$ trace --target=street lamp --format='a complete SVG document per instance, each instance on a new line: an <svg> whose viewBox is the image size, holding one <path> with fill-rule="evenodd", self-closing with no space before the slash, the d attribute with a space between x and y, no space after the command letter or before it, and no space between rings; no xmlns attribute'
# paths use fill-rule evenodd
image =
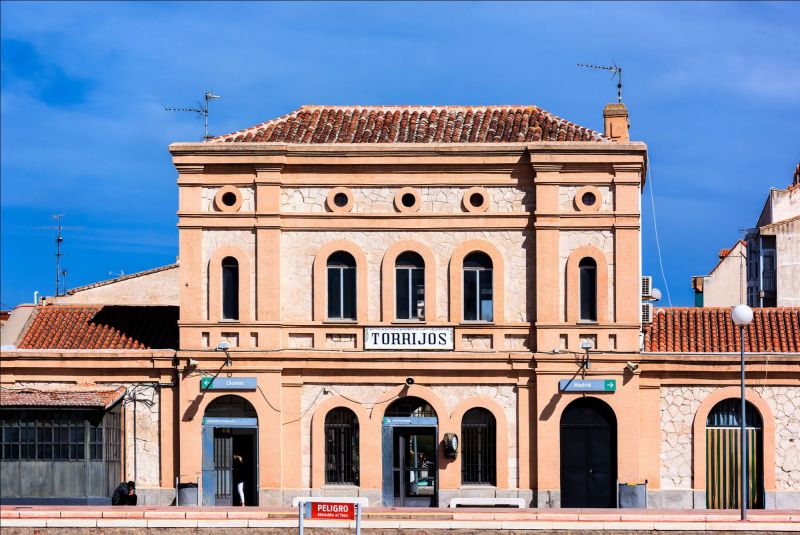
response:
<svg viewBox="0 0 800 535"><path fill-rule="evenodd" d="M741 520L747 520L747 497L749 496L748 481L746 426L745 376L744 335L744 328L751 323L753 319L753 310L747 305L741 304L733 307L731 315L735 325L739 327L740 333L741 361L741 456L741 464L742 468L741 477Z"/></svg>

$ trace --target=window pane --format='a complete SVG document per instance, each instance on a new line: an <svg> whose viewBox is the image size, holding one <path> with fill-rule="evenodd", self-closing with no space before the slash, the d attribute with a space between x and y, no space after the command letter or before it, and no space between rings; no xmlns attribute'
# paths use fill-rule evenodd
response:
<svg viewBox="0 0 800 535"><path fill-rule="evenodd" d="M238 264L234 265L222 265L222 315L223 319L239 319L239 297Z"/></svg>
<svg viewBox="0 0 800 535"><path fill-rule="evenodd" d="M591 265L584 265L579 267L580 283L580 319L590 321L596 321L597 317L596 292L596 268Z"/></svg>
<svg viewBox="0 0 800 535"><path fill-rule="evenodd" d="M464 270L463 275L463 282L464 316L464 320L469 321L477 320L477 271L473 270Z"/></svg>
<svg viewBox="0 0 800 535"><path fill-rule="evenodd" d="M328 279L327 283L328 301L328 318L335 319L341 318L341 268L328 268Z"/></svg>
<svg viewBox="0 0 800 535"><path fill-rule="evenodd" d="M409 285L409 269L405 268L398 268L396 272L396 319L410 319L410 311L411 309L409 301L410 290Z"/></svg>
<svg viewBox="0 0 800 535"><path fill-rule="evenodd" d="M417 268L412 271L412 318L419 318L418 311L419 307L418 305L421 301L424 310L425 293L424 292L424 268Z"/></svg>
<svg viewBox="0 0 800 535"><path fill-rule="evenodd" d="M480 272L480 319L483 321L493 321L493 290L492 269L487 269Z"/></svg>
<svg viewBox="0 0 800 535"><path fill-rule="evenodd" d="M343 282L343 318L350 319L356 319L356 268L345 268L342 270Z"/></svg>

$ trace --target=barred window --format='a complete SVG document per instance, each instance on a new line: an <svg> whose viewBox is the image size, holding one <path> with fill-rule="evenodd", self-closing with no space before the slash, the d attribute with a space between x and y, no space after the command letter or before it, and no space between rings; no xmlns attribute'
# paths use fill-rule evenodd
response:
<svg viewBox="0 0 800 535"><path fill-rule="evenodd" d="M326 416L325 421L325 484L351 485L359 485L359 425L357 417L352 410L342 407L331 410Z"/></svg>
<svg viewBox="0 0 800 535"><path fill-rule="evenodd" d="M102 413L70 411L23 411L13 410L0 412L0 454L3 460L83 460L87 458L87 452L91 460L103 460L102 442L103 436Z"/></svg>
<svg viewBox="0 0 800 535"><path fill-rule="evenodd" d="M461 433L462 445L462 484L488 485L496 485L496 421L494 415L488 410L481 408L474 408L466 412L462 420L462 429Z"/></svg>

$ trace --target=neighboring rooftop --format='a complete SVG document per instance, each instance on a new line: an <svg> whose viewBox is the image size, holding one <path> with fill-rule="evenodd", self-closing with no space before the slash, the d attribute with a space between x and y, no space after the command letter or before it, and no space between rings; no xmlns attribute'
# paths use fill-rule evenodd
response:
<svg viewBox="0 0 800 535"><path fill-rule="evenodd" d="M703 353L740 352L739 331L732 321L730 308L679 308L661 308L654 310L653 322L645 326L643 352ZM751 353L800 353L800 308L754 308L754 320L745 331L745 351Z"/></svg>
<svg viewBox="0 0 800 535"><path fill-rule="evenodd" d="M584 141L609 141L602 134L567 121L535 106L516 105L512 106L330 106L306 105L286 115L246 129L213 138L209 142L265 142L318 144L341 143L492 143Z"/></svg>
<svg viewBox="0 0 800 535"><path fill-rule="evenodd" d="M154 349L178 349L178 326L179 308L172 306L124 306L50 305L36 307L26 326L18 346L19 349L72 349L76 350L91 349L129 350Z"/></svg>
<svg viewBox="0 0 800 535"><path fill-rule="evenodd" d="M105 387L94 385L70 385L57 387L41 387L3 388L0 392L0 406L5 407L70 407L107 409L122 398L126 391L125 387Z"/></svg>

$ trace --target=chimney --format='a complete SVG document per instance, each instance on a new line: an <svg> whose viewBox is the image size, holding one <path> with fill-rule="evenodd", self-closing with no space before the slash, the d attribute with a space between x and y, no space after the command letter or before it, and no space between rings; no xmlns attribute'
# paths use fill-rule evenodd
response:
<svg viewBox="0 0 800 535"><path fill-rule="evenodd" d="M628 111L623 103L606 104L603 113L604 118L605 136L613 141L624 142L629 142L629 132Z"/></svg>

